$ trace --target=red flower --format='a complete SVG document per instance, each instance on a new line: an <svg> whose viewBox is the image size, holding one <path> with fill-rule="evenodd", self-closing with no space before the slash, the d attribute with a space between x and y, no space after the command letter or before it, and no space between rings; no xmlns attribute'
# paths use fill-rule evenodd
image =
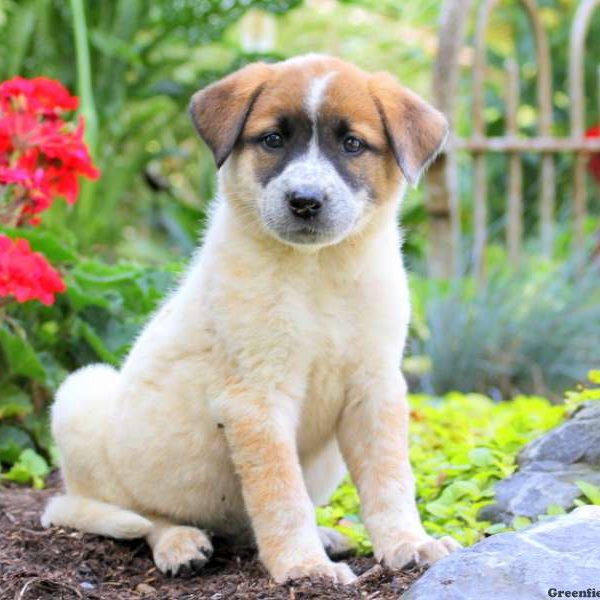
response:
<svg viewBox="0 0 600 600"><path fill-rule="evenodd" d="M588 165L589 170L596 182L600 184L600 153L594 153L590 158ZM600 125L591 128L586 131L586 138L600 138Z"/></svg>
<svg viewBox="0 0 600 600"><path fill-rule="evenodd" d="M68 91L60 82L43 77L28 80L21 77L16 77L0 84L0 111L5 112L26 112L53 118L63 111L72 111L77 109L79 104L78 98L70 95Z"/></svg>
<svg viewBox="0 0 600 600"><path fill-rule="evenodd" d="M79 175L96 180L100 175L93 163L83 139L84 124L82 118L76 126L64 122L59 116L60 111L76 109L78 101L58 82L43 78L27 80L16 76L11 80L0 84L0 185L11 186L4 196L13 213L8 222L19 225L38 222L37 214L49 208L56 197L61 195L70 204L74 204L79 194Z"/></svg>
<svg viewBox="0 0 600 600"><path fill-rule="evenodd" d="M0 183L6 185L11 184L15 184L26 185L30 178L30 174L27 170L20 168L10 168L0 165Z"/></svg>
<svg viewBox="0 0 600 600"><path fill-rule="evenodd" d="M20 303L32 300L37 300L46 305L54 304L56 293L64 292L66 287L59 274L47 261L42 254L32 251L28 241L24 239L12 240L4 235L0 235L0 297L13 297Z"/></svg>

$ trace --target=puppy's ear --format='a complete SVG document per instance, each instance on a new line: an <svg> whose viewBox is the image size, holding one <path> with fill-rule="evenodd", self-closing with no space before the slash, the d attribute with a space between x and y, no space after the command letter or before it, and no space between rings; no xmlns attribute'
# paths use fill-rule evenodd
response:
<svg viewBox="0 0 600 600"><path fill-rule="evenodd" d="M423 172L442 149L448 134L448 124L443 114L438 111L414 93L400 85L392 76L386 73L378 73L373 75L369 81L370 92L376 104L388 138L397 162L407 181L413 186L417 184Z"/></svg>
<svg viewBox="0 0 600 600"><path fill-rule="evenodd" d="M194 94L191 101L189 110L193 122L201 137L213 152L217 167L220 167L231 153L237 140L242 132L247 118L256 100L270 75L270 67L264 63L253 63Z"/></svg>

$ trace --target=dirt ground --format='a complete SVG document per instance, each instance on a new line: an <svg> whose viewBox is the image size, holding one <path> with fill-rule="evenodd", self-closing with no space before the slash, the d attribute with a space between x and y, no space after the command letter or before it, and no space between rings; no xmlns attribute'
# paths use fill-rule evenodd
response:
<svg viewBox="0 0 600 600"><path fill-rule="evenodd" d="M48 489L40 491L17 487L0 487L0 600L64 599L81 598L99 600L117 599L246 600L302 600L330 598L341 599L397 599L421 573L415 570L399 573L386 572L372 558L352 558L348 562L360 577L357 584L350 586L334 586L326 582L306 580L286 585L274 585L251 550L232 550L216 541L213 559L199 574L185 578L170 578L163 575L154 567L149 549L144 541L117 541L58 528L43 530L38 521L45 500L61 486L56 475L51 478Z"/></svg>

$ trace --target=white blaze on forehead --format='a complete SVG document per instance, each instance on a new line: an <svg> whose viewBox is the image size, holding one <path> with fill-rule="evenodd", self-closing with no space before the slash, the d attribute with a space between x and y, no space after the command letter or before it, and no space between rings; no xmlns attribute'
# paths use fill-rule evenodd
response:
<svg viewBox="0 0 600 600"><path fill-rule="evenodd" d="M335 72L329 72L324 75L312 79L309 84L307 94L304 101L305 108L312 123L312 133L308 150L308 160L318 160L319 155L317 121L319 110L324 98L327 87Z"/></svg>
<svg viewBox="0 0 600 600"><path fill-rule="evenodd" d="M320 106L321 106L327 87L335 72L330 72L326 74L315 78L310 81L307 94L305 98L305 107L310 118L314 125L316 125L317 118Z"/></svg>

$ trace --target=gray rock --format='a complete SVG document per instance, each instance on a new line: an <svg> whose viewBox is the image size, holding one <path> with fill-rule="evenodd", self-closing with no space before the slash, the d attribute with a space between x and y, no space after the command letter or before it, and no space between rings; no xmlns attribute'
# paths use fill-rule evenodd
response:
<svg viewBox="0 0 600 600"><path fill-rule="evenodd" d="M402 596L400 600L522 600L547 599L552 588L559 590L586 590L598 585L600 576L600 506L585 506L565 515L543 521L521 531L494 535L470 547L459 550L434 565Z"/></svg>
<svg viewBox="0 0 600 600"><path fill-rule="evenodd" d="M574 500L582 494L574 482L581 480L600 486L600 402L591 401L582 405L568 421L529 444L522 450L518 458L519 470L512 476L496 484L496 503L483 508L478 516L483 520L510 523L516 515L534 517L546 513L549 506L555 504L567 509L573 508Z"/></svg>
<svg viewBox="0 0 600 600"><path fill-rule="evenodd" d="M583 463L591 465L600 466L600 402L589 401L578 408L569 420L526 446L521 452L518 459L519 465L524 466L535 463L554 462L567 465L568 464Z"/></svg>

